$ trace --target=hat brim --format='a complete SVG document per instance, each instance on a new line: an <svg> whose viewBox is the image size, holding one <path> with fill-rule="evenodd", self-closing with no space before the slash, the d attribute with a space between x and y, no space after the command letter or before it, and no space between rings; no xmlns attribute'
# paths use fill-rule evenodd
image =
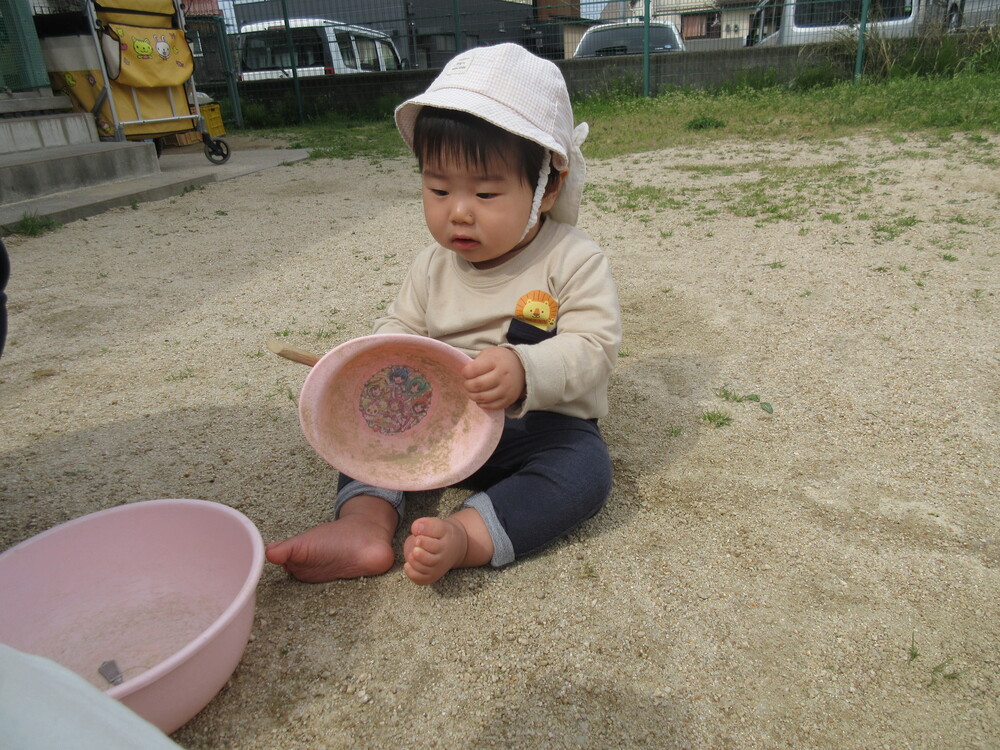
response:
<svg viewBox="0 0 1000 750"><path fill-rule="evenodd" d="M402 136L412 151L415 122L420 109L424 106L460 111L476 116L502 129L536 143L566 159L568 155L564 147L557 142L553 137L516 112L495 100L476 92L455 88L440 88L410 99L395 109L395 121Z"/></svg>

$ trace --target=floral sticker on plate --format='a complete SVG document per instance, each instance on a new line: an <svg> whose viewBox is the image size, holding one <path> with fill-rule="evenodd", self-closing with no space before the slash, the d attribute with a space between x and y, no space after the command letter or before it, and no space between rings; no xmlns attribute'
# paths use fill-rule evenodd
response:
<svg viewBox="0 0 1000 750"><path fill-rule="evenodd" d="M359 408L368 426L378 433L390 435L401 433L415 426L426 416L431 402L432 388L423 375L406 365L391 365L378 371L367 380L360 395Z"/></svg>

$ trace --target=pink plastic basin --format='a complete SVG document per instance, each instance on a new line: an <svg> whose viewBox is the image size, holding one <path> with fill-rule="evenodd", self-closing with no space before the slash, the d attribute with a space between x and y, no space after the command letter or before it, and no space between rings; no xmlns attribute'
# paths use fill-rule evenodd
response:
<svg viewBox="0 0 1000 750"><path fill-rule="evenodd" d="M471 359L459 350L431 338L402 334L379 334L349 340L329 352L317 362L303 384L299 401L300 422L306 438L319 455L350 477L375 486L408 491L442 488L468 477L485 462L498 444L504 424L504 411L482 409L465 395L461 370Z"/></svg>
<svg viewBox="0 0 1000 750"><path fill-rule="evenodd" d="M255 607L255 591L264 563L262 538L254 525L240 512L221 504L191 499L164 499L129 504L97 512L54 527L11 548L0 555L0 641L22 651L50 658L87 679L169 734L197 714L221 690L237 666L248 643ZM115 687L97 671L104 662L114 660L124 680Z"/></svg>

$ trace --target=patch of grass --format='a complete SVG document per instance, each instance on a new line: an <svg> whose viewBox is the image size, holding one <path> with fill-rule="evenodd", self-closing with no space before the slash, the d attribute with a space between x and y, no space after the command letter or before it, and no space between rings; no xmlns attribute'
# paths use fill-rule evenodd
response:
<svg viewBox="0 0 1000 750"><path fill-rule="evenodd" d="M690 120L684 126L689 130L706 130L724 128L727 122L716 117L700 115Z"/></svg>
<svg viewBox="0 0 1000 750"><path fill-rule="evenodd" d="M968 672L968 668L956 670L949 667L953 659L949 658L931 668L931 685L935 684L938 680L949 681L957 680L962 675Z"/></svg>
<svg viewBox="0 0 1000 750"><path fill-rule="evenodd" d="M170 382L184 380L195 376L192 368L186 368L177 373L169 375L165 379L165 381Z"/></svg>
<svg viewBox="0 0 1000 750"><path fill-rule="evenodd" d="M715 390L715 394L724 400L736 403L739 403L745 400L745 396L733 391L726 387L720 387Z"/></svg>
<svg viewBox="0 0 1000 750"><path fill-rule="evenodd" d="M711 410L702 413L699 418L714 428L720 428L732 424L732 416L720 410Z"/></svg>
<svg viewBox="0 0 1000 750"><path fill-rule="evenodd" d="M914 216L903 216L890 219L876 223L872 228L876 241L882 242L886 242L901 236L905 230L916 225L919 220Z"/></svg>
<svg viewBox="0 0 1000 750"><path fill-rule="evenodd" d="M768 402L762 401L760 395L755 393L747 394L741 394L726 387L721 387L714 390L714 394L726 401L733 403L740 403L747 401L757 403L761 409L770 414L773 414L773 406Z"/></svg>
<svg viewBox="0 0 1000 750"><path fill-rule="evenodd" d="M952 254L948 253L941 254L942 259L949 262L956 262L960 259L958 257Z"/></svg>
<svg viewBox="0 0 1000 750"><path fill-rule="evenodd" d="M673 191L662 187L649 185L638 185L626 180L618 180L610 185L597 186L592 184L585 185L584 194L588 201L605 211L617 213L629 212L640 217L648 216L648 212L659 213L688 206L690 202L676 197Z"/></svg>
<svg viewBox="0 0 1000 750"><path fill-rule="evenodd" d="M798 88L762 81L733 85L709 92L698 90L671 90L653 98L631 97L624 92L575 99L574 106L577 120L590 122L591 130L583 149L587 158L606 158L650 150L701 143L707 139L726 140L822 140L847 137L865 132L892 137L902 133L943 129L970 132L996 132L996 124L1000 119L1000 98L983 96L983 92L1000 89L1000 71L966 71L958 76L912 76L880 81L865 78L856 85L847 80L829 85ZM725 128L690 129L687 124L700 118L726 122Z"/></svg>
<svg viewBox="0 0 1000 750"><path fill-rule="evenodd" d="M957 66L938 65L952 74L912 74L880 80L868 75L855 85L826 63L806 68L791 85L781 82L774 71L748 71L716 90L671 89L649 98L641 97L642 82L629 75L609 81L599 93L574 96L575 120L590 123L590 135L582 147L587 158L601 159L711 141L821 141L867 133L898 140L902 134L966 132L970 152L962 157L997 161L986 150L991 141L976 133L996 133L1000 115L1000 99L982 93L1000 89L1000 44L985 37ZM307 104L302 123L293 99L263 101L241 100L247 135L281 139L296 148L310 149L314 158L369 158L376 160L406 155L408 150L393 125L391 95L366 103L365 114L328 114L331 104L321 98Z"/></svg>
<svg viewBox="0 0 1000 750"><path fill-rule="evenodd" d="M7 233L28 236L38 236L61 227L62 225L49 217L41 216L31 213L25 213L17 222L5 226L4 229Z"/></svg>

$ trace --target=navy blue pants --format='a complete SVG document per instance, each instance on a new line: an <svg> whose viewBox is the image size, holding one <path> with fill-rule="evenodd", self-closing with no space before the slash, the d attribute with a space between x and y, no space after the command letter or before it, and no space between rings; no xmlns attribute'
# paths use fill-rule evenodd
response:
<svg viewBox="0 0 1000 750"><path fill-rule="evenodd" d="M458 486L479 490L464 505L478 510L490 532L494 545L493 565L500 566L539 549L564 536L603 507L612 487L612 469L608 449L595 420L586 420L550 412L535 411L519 419L507 418L499 445L484 466ZM403 493L371 488L341 474L338 490L337 508L353 496L366 493L383 497L402 513Z"/></svg>
<svg viewBox="0 0 1000 750"><path fill-rule="evenodd" d="M602 508L611 490L612 472L608 449L595 421L586 420L550 412L530 412L522 419L506 419L500 444L482 468L461 484L482 490L488 497L498 521L510 540L515 558L531 553L562 537Z"/></svg>

